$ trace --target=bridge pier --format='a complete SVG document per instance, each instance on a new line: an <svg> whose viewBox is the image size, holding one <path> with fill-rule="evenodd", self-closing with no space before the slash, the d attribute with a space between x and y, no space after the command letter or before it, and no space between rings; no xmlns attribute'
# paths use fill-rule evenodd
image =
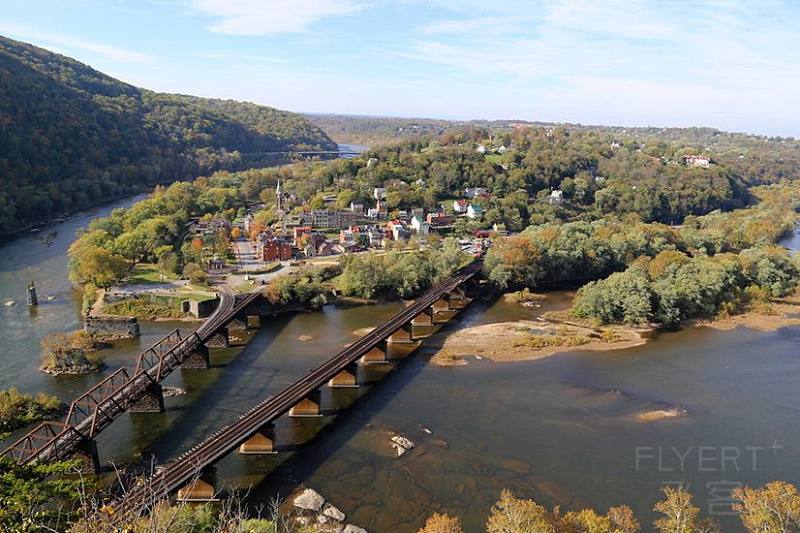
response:
<svg viewBox="0 0 800 533"><path fill-rule="evenodd" d="M181 369L208 369L210 365L209 349L206 345L198 344L184 359L181 364Z"/></svg>
<svg viewBox="0 0 800 533"><path fill-rule="evenodd" d="M369 351L362 355L359 361L362 365L375 364L380 364L388 362L387 351L388 347L386 341L384 341L370 349Z"/></svg>
<svg viewBox="0 0 800 533"><path fill-rule="evenodd" d="M214 485L215 485L216 472L213 466L202 470L198 476L178 490L176 498L178 502L186 503L193 502L212 502L219 501Z"/></svg>
<svg viewBox="0 0 800 533"><path fill-rule="evenodd" d="M385 341L389 344L403 343L407 344L411 343L415 343L413 332L413 325L410 323L406 323L397 330L390 335Z"/></svg>
<svg viewBox="0 0 800 533"><path fill-rule="evenodd" d="M462 309L466 307L471 301L466 294L466 290L461 287L457 287L447 294L446 297L450 305L450 309Z"/></svg>
<svg viewBox="0 0 800 533"><path fill-rule="evenodd" d="M210 348L226 348L230 347L229 335L229 331L227 327L222 327L206 342L206 346Z"/></svg>
<svg viewBox="0 0 800 533"><path fill-rule="evenodd" d="M434 315L432 308L428 308L416 316L412 321L412 326L434 326L433 313Z"/></svg>
<svg viewBox="0 0 800 533"><path fill-rule="evenodd" d="M260 328L261 324L261 316L257 314L253 315L247 315L245 321L248 329L256 329Z"/></svg>
<svg viewBox="0 0 800 533"><path fill-rule="evenodd" d="M239 446L239 453L243 455L257 455L276 454L275 443L275 431L274 424L269 423L263 427L246 441Z"/></svg>
<svg viewBox="0 0 800 533"><path fill-rule="evenodd" d="M289 417L321 417L321 391L318 389L309 394L289 410Z"/></svg>
<svg viewBox="0 0 800 533"><path fill-rule="evenodd" d="M358 388L358 364L351 364L347 366L335 376L329 380L328 385L331 388Z"/></svg>
<svg viewBox="0 0 800 533"><path fill-rule="evenodd" d="M238 317L234 317L226 326L228 330L240 331L244 331L248 329L247 325L247 321L246 317L244 318Z"/></svg>
<svg viewBox="0 0 800 533"><path fill-rule="evenodd" d="M100 464L96 441L93 439L83 439L75 448L71 458L78 462L77 468L81 473L88 474L97 474L100 470Z"/></svg>
<svg viewBox="0 0 800 533"><path fill-rule="evenodd" d="M163 391L161 385L157 383L151 383L145 390L144 394L133 403L131 405L128 410L132 413L159 413L165 411Z"/></svg>

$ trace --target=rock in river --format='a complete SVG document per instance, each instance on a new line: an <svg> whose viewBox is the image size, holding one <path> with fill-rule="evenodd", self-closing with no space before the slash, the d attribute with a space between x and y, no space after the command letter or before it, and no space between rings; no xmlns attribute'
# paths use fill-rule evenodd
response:
<svg viewBox="0 0 800 533"><path fill-rule="evenodd" d="M294 506L298 508L318 512L323 506L325 502L325 498L315 491L313 489L307 488L299 495L294 500Z"/></svg>
<svg viewBox="0 0 800 533"><path fill-rule="evenodd" d="M322 515L323 515L337 521L341 522L345 520L346 516L343 512L336 507L330 504L326 504L322 511Z"/></svg>
<svg viewBox="0 0 800 533"><path fill-rule="evenodd" d="M351 524L347 524L343 530L343 533L368 533L367 530L353 525Z"/></svg>

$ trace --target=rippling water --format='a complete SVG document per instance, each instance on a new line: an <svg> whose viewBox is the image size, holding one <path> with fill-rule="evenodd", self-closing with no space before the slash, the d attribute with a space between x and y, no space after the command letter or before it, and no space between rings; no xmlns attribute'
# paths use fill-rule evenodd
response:
<svg viewBox="0 0 800 533"><path fill-rule="evenodd" d="M256 506L303 483L321 492L358 524L377 532L414 530L434 508L461 515L470 531L479 529L502 487L562 508L590 505L600 508L627 502L647 525L662 482L688 482L702 511L720 512L720 494L736 483L760 484L776 478L799 483L800 402L797 398L799 328L788 328L766 334L742 328L728 332L699 328L660 336L648 345L616 352L563 354L539 361L495 364L487 360L472 360L464 367L440 368L426 364L432 348L424 349L400 362L396 369L374 367L363 378L376 381L377 386L323 393L328 410L356 403L336 416L304 421L281 419L277 437L285 452L269 457L228 456L217 467L220 483L250 489L248 500ZM356 338L352 331L374 325L399 309L398 303L350 309L327 307L323 311L268 319L244 349L213 350L211 371L175 371L167 383L187 388L187 395L168 399L165 414L124 415L99 438L101 461L126 462L154 453L161 461L185 450L265 397L274 394ZM18 306L0 308L0 386L56 393L67 402L102 376L54 377L38 373L39 340L47 333L80 327L79 304L66 279L66 250L77 228L116 205L56 226L57 236L50 247L40 242L42 234L30 234L4 244L0 256L0 300L16 299ZM540 312L502 301L474 303L450 328L533 317ZM145 323L141 340L118 343L106 353L111 369L131 362L138 350L177 326L189 330L191 323ZM418 443L417 448L398 459L388 444L388 431L399 431ZM686 410L686 416L653 422L637 421L640 412L674 408ZM31 313L24 304L25 286L30 277L36 280L42 305ZM721 515L726 530L740 530L737 519ZM428 347L442 342L448 328L428 340Z"/></svg>

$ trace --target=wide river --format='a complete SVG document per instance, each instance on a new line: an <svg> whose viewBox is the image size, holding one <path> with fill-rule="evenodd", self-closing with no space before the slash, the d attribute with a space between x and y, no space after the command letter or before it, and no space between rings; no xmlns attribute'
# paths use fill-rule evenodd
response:
<svg viewBox="0 0 800 533"><path fill-rule="evenodd" d="M654 516L651 510L663 483L687 483L703 511L719 516L726 531L741 531L737 518L729 516L730 489L740 484L761 484L775 478L800 483L800 400L797 393L800 376L800 328L790 328L764 333L742 328L726 332L703 328L662 334L646 346L606 353L568 353L533 362L499 363L474 359L462 367L440 368L427 363L428 356L449 331L465 326L535 317L542 311L501 301L473 303L456 321L426 341L426 346L392 369L372 370L375 386L324 394L327 407L348 405L357 395L363 398L337 416L302 421L282 419L277 430L279 443L294 450L267 457L230 455L217 466L220 484L249 489L248 501L255 507L302 484L316 489L348 514L348 520L376 532L413 531L433 509L460 515L469 531L479 531L491 506L503 488L563 509L589 505L603 510L623 502L631 505L647 531ZM187 388L187 395L167 399L166 413L125 415L98 438L102 462L122 464L154 455L162 461L182 452L265 397L276 392L356 338L354 330L375 325L398 309L398 304L343 309L327 306L324 311L267 319L245 348L213 351L210 371L175 371L168 384ZM67 281L67 249L77 229L94 217L131 203L132 199L80 215L37 234L28 234L0 245L0 301L16 300L17 305L0 307L0 388L15 386L27 392L47 391L69 401L102 376L53 377L38 372L41 338L48 333L73 330L80 326L79 300ZM134 354L173 328L192 329L193 323L143 323L143 336L137 341L121 342L105 353L110 370L133 363ZM397 459L388 442L387 431L399 431L418 443L417 449ZM635 418L642 411L683 408L685 416L646 423ZM42 304L33 311L23 305L27 280L35 279ZM797 235L785 244L797 248L800 240Z"/></svg>

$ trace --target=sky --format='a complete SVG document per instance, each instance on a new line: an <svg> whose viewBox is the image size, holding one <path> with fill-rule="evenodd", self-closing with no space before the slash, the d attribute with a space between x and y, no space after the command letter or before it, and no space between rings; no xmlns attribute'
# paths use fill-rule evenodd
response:
<svg viewBox="0 0 800 533"><path fill-rule="evenodd" d="M0 34L68 55L124 81L153 90L250 101L293 111L455 119L514 119L633 126L710 126L731 131L800 137L800 0L778 1L546 0L0 0Z"/></svg>

